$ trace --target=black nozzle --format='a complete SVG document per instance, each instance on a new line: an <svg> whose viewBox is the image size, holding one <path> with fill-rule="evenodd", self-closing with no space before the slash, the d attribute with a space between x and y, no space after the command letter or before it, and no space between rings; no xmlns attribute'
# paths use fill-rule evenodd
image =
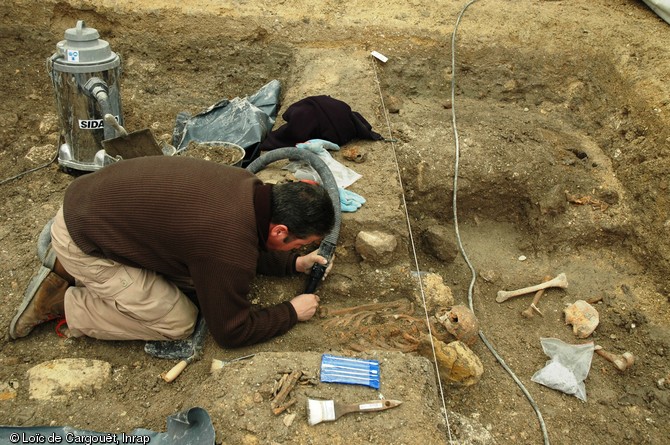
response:
<svg viewBox="0 0 670 445"><path fill-rule="evenodd" d="M305 291L306 294L311 294L315 292L318 285L322 279L335 251L336 246L328 241L323 241L320 246L318 254L325 258L329 262L325 265L315 263L312 267Z"/></svg>

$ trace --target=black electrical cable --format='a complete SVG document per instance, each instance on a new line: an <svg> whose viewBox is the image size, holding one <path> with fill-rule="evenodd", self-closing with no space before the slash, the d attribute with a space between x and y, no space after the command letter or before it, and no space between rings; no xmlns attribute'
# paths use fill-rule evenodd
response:
<svg viewBox="0 0 670 445"><path fill-rule="evenodd" d="M19 178L29 173L34 172L47 167L51 164L57 159L58 155L58 151L56 151L56 153L51 160L44 164L33 168L22 172L12 177L7 178L1 181L0 180L0 185L4 185L4 184Z"/></svg>

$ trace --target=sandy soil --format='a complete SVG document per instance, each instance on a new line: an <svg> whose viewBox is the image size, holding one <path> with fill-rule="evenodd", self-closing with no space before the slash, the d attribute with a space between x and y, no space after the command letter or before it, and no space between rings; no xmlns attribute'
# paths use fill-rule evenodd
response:
<svg viewBox="0 0 670 445"><path fill-rule="evenodd" d="M471 271L462 254L452 255L456 245L452 196L456 161L452 110L459 130L458 228L464 250L477 275L470 297L485 337L529 392L541 411L550 443L669 444L670 355L670 256L668 178L670 135L670 28L640 1L479 1L468 8L459 25L453 71L451 36L464 2L395 1L183 2L125 0L38 2L13 0L4 8L0 32L1 73L0 146L0 326L8 326L36 265L35 241L43 225L54 215L72 177L55 163L15 179L8 179L47 162L56 154L59 130L53 92L44 64L67 29L81 19L98 31L123 58L122 97L127 129L151 128L160 140L170 141L177 112L198 112L221 99L250 95L273 78L282 81L283 108L304 97L325 93L348 103L391 142L354 142L368 154L363 164L338 159L364 176L351 187L369 201L358 211L344 216L335 270L318 291L325 305L339 307L401 299L416 301L418 271L439 274L451 288L456 303L469 304ZM208 339L204 357L170 385L157 376L174 364L145 355L142 342L71 341L56 336L50 323L21 341L0 340L0 383L17 390L0 402L0 424L16 426L65 425L99 431L164 430L166 416L195 404L211 412L219 443L542 443L539 421L524 393L481 340L471 346L486 369L479 383L468 387L436 384L433 362L390 347L392 333L425 331L421 323L375 317L360 325L334 326L321 318L301 325L283 337L253 348L223 350ZM327 352L384 358L384 397L405 399L406 405L379 415L351 415L328 425L306 426L305 397L375 398L379 394L354 387L335 391L321 384L297 388L292 423L264 409L273 380L294 368L317 373L318 354ZM539 341L546 336L574 344L592 341L615 353L631 352L637 361L623 373L595 355L586 382L587 402L530 381L547 360ZM30 400L26 370L40 363L63 357L100 359L112 364L112 379L99 390L72 393L64 402ZM525 287L562 272L568 276L569 288L548 290L539 305L544 317L522 318L531 296L495 303L497 290ZM596 298L601 323L589 339L577 339L563 318L565 304ZM399 247L382 261L363 260L353 247L360 230L379 230L396 236ZM303 277L285 280L259 279L250 298L259 305L282 301L302 291ZM211 358L231 358L256 352L255 360L236 363L237 374L209 375ZM436 247L426 233L447 233L447 241ZM390 57L384 64L369 57L372 49ZM450 97L452 75L456 82L455 101ZM426 319L418 303L413 316Z"/></svg>

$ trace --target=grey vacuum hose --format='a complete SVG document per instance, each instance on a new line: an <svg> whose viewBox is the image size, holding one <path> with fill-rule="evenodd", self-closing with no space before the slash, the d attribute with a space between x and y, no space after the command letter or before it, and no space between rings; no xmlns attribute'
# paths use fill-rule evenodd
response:
<svg viewBox="0 0 670 445"><path fill-rule="evenodd" d="M83 90L96 100L100 107L103 118L106 114L112 114L111 105L109 101L108 91L108 87L105 81L97 77L91 77L83 86ZM114 128L106 124L105 123L103 130L105 140L114 138L116 134Z"/></svg>
<svg viewBox="0 0 670 445"><path fill-rule="evenodd" d="M325 236L319 248L319 254L330 261L334 253L339 236L341 221L341 212L338 186L329 168L321 158L310 151L293 147L285 147L272 150L265 153L260 156L245 168L252 173L257 173L272 163L281 160L287 159L292 161L301 160L308 162L317 172L332 201L335 218L335 222L333 228L329 234ZM326 266L315 264L312 269L305 293L313 293L325 272Z"/></svg>

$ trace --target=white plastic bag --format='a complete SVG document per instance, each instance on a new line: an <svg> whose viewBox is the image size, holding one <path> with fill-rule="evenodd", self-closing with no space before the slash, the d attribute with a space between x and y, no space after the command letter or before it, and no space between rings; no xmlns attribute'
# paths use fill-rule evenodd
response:
<svg viewBox="0 0 670 445"><path fill-rule="evenodd" d="M595 346L593 342L579 345L571 345L554 338L541 338L541 343L545 354L551 358L542 369L537 372L531 377L532 381L576 397L586 402L586 391L584 382L589 372Z"/></svg>
<svg viewBox="0 0 670 445"><path fill-rule="evenodd" d="M362 177L361 175L338 162L328 153L324 152L317 155L324 161L332 173L338 187L346 188ZM297 179L304 179L313 180L320 183L320 178L317 172L306 161L293 161L283 168L292 172Z"/></svg>

